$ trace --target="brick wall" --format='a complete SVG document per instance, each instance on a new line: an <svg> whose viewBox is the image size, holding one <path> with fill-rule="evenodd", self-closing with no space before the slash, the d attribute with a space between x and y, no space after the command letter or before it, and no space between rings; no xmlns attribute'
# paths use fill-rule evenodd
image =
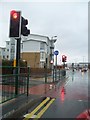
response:
<svg viewBox="0 0 90 120"><path fill-rule="evenodd" d="M23 52L22 54L21 52L21 57L22 59L27 61L27 66L30 66L32 68L39 68L40 64L40 53L38 52Z"/></svg>

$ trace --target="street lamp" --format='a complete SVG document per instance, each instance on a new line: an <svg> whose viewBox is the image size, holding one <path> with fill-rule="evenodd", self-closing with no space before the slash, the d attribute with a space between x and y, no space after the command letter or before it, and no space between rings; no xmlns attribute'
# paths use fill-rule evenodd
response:
<svg viewBox="0 0 90 120"><path fill-rule="evenodd" d="M51 39L51 48L50 46L51 50L51 61L55 62L54 61L54 54L53 56L54 50L54 43L55 43L57 39L54 39L58 36L52 36Z"/></svg>
<svg viewBox="0 0 90 120"><path fill-rule="evenodd" d="M52 62L51 67L53 78L53 83L54 81L54 43L55 43L57 39L55 38L58 36L52 36L51 39L51 47L50 48L51 52L51 56L50 57Z"/></svg>

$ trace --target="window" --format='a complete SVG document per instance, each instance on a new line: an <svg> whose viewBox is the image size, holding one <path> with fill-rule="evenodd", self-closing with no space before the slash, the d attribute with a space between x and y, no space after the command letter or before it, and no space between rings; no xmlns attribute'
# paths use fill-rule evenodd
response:
<svg viewBox="0 0 90 120"><path fill-rule="evenodd" d="M8 54L7 57L8 58L9 58Z"/></svg>
<svg viewBox="0 0 90 120"><path fill-rule="evenodd" d="M45 54L46 53L42 52L40 54L40 59L44 60L45 58Z"/></svg>
<svg viewBox="0 0 90 120"><path fill-rule="evenodd" d="M5 59L5 56L3 56L3 59Z"/></svg>
<svg viewBox="0 0 90 120"><path fill-rule="evenodd" d="M9 51L9 49L6 50Z"/></svg>
<svg viewBox="0 0 90 120"><path fill-rule="evenodd" d="M11 53L14 53L14 49L11 49Z"/></svg>
<svg viewBox="0 0 90 120"><path fill-rule="evenodd" d="M45 44L46 43L42 42L40 44L40 50L45 50Z"/></svg>

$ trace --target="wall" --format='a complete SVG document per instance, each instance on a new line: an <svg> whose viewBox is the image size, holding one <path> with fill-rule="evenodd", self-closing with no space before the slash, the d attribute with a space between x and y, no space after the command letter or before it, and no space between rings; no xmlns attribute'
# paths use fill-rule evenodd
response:
<svg viewBox="0 0 90 120"><path fill-rule="evenodd" d="M39 68L40 64L40 53L38 52L23 52L22 54L21 52L22 59L27 61L27 66L30 66L32 68Z"/></svg>

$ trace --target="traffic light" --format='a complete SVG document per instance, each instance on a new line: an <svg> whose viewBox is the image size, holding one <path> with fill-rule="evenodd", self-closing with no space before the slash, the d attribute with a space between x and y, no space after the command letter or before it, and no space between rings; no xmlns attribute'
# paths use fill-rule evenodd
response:
<svg viewBox="0 0 90 120"><path fill-rule="evenodd" d="M62 62L65 62L65 55L62 55Z"/></svg>
<svg viewBox="0 0 90 120"><path fill-rule="evenodd" d="M65 62L67 62L67 56L65 56Z"/></svg>
<svg viewBox="0 0 90 120"><path fill-rule="evenodd" d="M24 36L28 36L30 34L30 30L28 29L27 29L26 25L28 24L28 20L23 18L22 16L21 19L21 34Z"/></svg>
<svg viewBox="0 0 90 120"><path fill-rule="evenodd" d="M67 56L63 55L62 56L62 62L66 62L67 60Z"/></svg>
<svg viewBox="0 0 90 120"><path fill-rule="evenodd" d="M19 11L12 10L10 13L10 24L9 33L9 37L20 38L21 31L20 30L21 28L20 24L21 26L20 21L21 23L21 12Z"/></svg>

